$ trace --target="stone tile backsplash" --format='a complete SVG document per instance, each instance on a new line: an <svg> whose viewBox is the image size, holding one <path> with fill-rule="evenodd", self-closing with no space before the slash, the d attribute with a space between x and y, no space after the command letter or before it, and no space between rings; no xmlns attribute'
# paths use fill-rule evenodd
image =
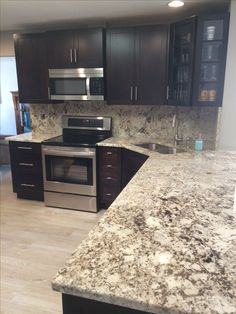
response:
<svg viewBox="0 0 236 314"><path fill-rule="evenodd" d="M193 141L201 134L208 148L215 148L217 136L218 112L218 108L202 107L204 108L192 107L185 107L159 106L126 106L122 105L110 106L104 102L94 101L92 102L67 102L59 104L31 104L30 108L33 136L36 137L46 133L52 136L60 135L62 131L61 120L62 115L98 115L111 116L113 119L113 136L125 138L130 137L139 137L140 139L151 138L160 139L161 141L172 142L174 135L174 130L172 127L173 116L178 109L179 123L179 134L185 138L190 137Z"/></svg>

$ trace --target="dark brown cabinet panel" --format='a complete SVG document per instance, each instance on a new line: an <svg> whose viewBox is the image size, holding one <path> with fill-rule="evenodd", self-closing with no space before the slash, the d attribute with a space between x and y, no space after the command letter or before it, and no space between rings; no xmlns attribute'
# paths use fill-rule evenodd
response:
<svg viewBox="0 0 236 314"><path fill-rule="evenodd" d="M167 61L168 34L168 30L166 26L156 26L152 27L148 26L139 29L138 34L138 39L136 49L136 54L137 58L136 65L137 70L136 79L136 83L134 89L134 100L139 104L158 105L162 105L166 103L166 99Z"/></svg>
<svg viewBox="0 0 236 314"><path fill-rule="evenodd" d="M168 32L166 26L147 26L145 27L128 28L118 29L111 29L107 31L107 100L109 104L154 104L161 105L165 103L166 83L166 74L167 58L166 58L168 43Z"/></svg>
<svg viewBox="0 0 236 314"><path fill-rule="evenodd" d="M187 20L175 23L171 25L170 30L169 64L168 85L168 105L175 105L190 106L192 103L192 94L193 76L195 44L196 22L197 22L196 17L194 17Z"/></svg>
<svg viewBox="0 0 236 314"><path fill-rule="evenodd" d="M148 156L132 151L125 149L124 149L122 153L122 188L124 188L148 158Z"/></svg>
<svg viewBox="0 0 236 314"><path fill-rule="evenodd" d="M73 61L74 59L74 32L70 31L59 31L55 32L49 32L47 35L48 63L48 67L51 68L72 68L75 66Z"/></svg>
<svg viewBox="0 0 236 314"><path fill-rule="evenodd" d="M113 29L107 31L107 99L108 103L113 104L129 104L133 103L134 99L134 93L135 65L135 33L133 29Z"/></svg>
<svg viewBox="0 0 236 314"><path fill-rule="evenodd" d="M76 68L80 67L85 68L92 68L103 67L103 29L80 29L82 30L66 31L62 31L48 32L47 37L47 42L49 61L49 68Z"/></svg>
<svg viewBox="0 0 236 314"><path fill-rule="evenodd" d="M16 61L18 83L19 93L19 102L36 103L48 102L48 80L47 57L47 51L46 46L45 39L43 34L30 34L22 35L14 34L14 38Z"/></svg>
<svg viewBox="0 0 236 314"><path fill-rule="evenodd" d="M118 195L121 190L121 149L112 147L99 147L98 150L98 190L99 208L108 208Z"/></svg>
<svg viewBox="0 0 236 314"><path fill-rule="evenodd" d="M9 143L11 164L13 191L13 192L17 193L17 197L20 198L39 200L43 201L43 180L42 169L41 148L41 144L39 143L16 142L10 141Z"/></svg>
<svg viewBox="0 0 236 314"><path fill-rule="evenodd" d="M222 102L224 85L225 70L227 50L229 19L229 14L224 14L222 15L213 15L199 18L198 23L196 45L196 51L195 66L193 90L193 105L204 106L204 105L211 106L221 106Z"/></svg>

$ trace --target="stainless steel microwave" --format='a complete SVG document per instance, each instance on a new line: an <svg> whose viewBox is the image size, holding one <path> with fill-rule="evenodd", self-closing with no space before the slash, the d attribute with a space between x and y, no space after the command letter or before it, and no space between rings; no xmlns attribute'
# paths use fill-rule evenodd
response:
<svg viewBox="0 0 236 314"><path fill-rule="evenodd" d="M49 79L50 85L49 92L51 100L104 100L104 87L103 72L103 68L74 68L70 69L49 69Z"/></svg>

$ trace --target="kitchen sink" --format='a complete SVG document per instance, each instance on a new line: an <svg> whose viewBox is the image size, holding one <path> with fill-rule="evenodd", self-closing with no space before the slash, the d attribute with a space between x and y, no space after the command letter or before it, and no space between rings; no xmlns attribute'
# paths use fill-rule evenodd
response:
<svg viewBox="0 0 236 314"><path fill-rule="evenodd" d="M140 143L138 144L134 144L137 146L148 149L152 151L155 151L162 154L171 154L182 153L186 151L184 149L168 146L156 143Z"/></svg>

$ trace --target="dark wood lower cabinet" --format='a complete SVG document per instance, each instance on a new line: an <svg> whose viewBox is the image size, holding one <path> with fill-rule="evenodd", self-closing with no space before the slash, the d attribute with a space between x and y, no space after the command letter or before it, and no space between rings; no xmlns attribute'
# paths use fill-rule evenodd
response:
<svg viewBox="0 0 236 314"><path fill-rule="evenodd" d="M111 147L99 147L98 150L98 199L99 199L98 203L100 208L108 208L118 195L121 191L128 183L143 164L147 160L148 156L132 151L126 149Z"/></svg>
<svg viewBox="0 0 236 314"><path fill-rule="evenodd" d="M148 158L149 157L145 155L140 153L135 152L130 150L124 149L122 153L122 188L124 188Z"/></svg>
<svg viewBox="0 0 236 314"><path fill-rule="evenodd" d="M121 190L121 148L107 147L98 147L98 182L99 204L99 208L108 208L118 195Z"/></svg>
<svg viewBox="0 0 236 314"><path fill-rule="evenodd" d="M43 184L42 159L41 154L41 144L39 143L22 142L18 141L10 141L9 143L11 166L12 178L13 192L17 193L17 197L20 198L35 200L44 201Z"/></svg>
<svg viewBox="0 0 236 314"><path fill-rule="evenodd" d="M63 314L147 314L149 313L145 312L128 308L115 305L97 301L92 300L74 296L65 294L62 294L63 312Z"/></svg>

